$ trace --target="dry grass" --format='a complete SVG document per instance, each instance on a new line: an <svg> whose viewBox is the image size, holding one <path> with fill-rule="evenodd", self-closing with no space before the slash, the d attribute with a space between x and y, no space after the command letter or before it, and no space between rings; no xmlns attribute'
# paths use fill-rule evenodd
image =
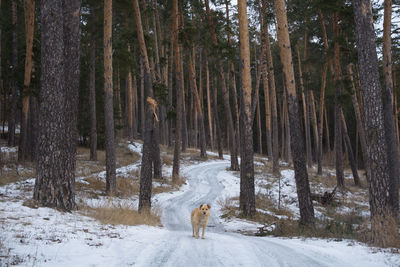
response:
<svg viewBox="0 0 400 267"><path fill-rule="evenodd" d="M173 157L169 155L165 154L162 154L162 164L168 166L172 166L173 164Z"/></svg>
<svg viewBox="0 0 400 267"><path fill-rule="evenodd" d="M119 225L142 225L161 226L160 213L159 208L153 208L150 214L145 212L139 213L133 206L126 204L116 204L111 202L103 205L99 207L82 206L80 210L81 213L87 216L94 218L104 224Z"/></svg>
<svg viewBox="0 0 400 267"><path fill-rule="evenodd" d="M26 162L24 163L18 164L16 163L12 163L3 168L0 169L0 186L2 186L11 183L24 180L35 177L36 173L34 166L34 164L30 162ZM23 165L23 168L18 168L19 165Z"/></svg>
<svg viewBox="0 0 400 267"><path fill-rule="evenodd" d="M90 177L83 180L87 183L81 182L76 182L76 192L84 192L88 193L92 197L98 197L99 195L103 196L105 191L106 185L104 180L94 177ZM138 179L122 178L117 177L117 192L116 196L121 197L128 197L139 194L139 183Z"/></svg>

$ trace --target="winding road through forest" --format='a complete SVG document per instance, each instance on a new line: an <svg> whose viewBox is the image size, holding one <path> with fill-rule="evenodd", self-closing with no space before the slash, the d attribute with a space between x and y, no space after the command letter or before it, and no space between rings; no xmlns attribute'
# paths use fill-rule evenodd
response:
<svg viewBox="0 0 400 267"><path fill-rule="evenodd" d="M217 179L218 173L226 170L229 164L226 160L219 162L203 163L185 169L185 174L189 187L183 194L173 198L162 204L163 208L162 222L168 231L157 244L144 248L135 265L142 266L274 266L354 266L354 260L341 259L340 255L321 249L317 246L298 245L279 238L247 236L235 233L225 232L222 225L211 208L211 216L204 240L192 238L191 234L190 213L193 208L198 206L202 203L209 203L213 205L220 195L224 187ZM359 266L365 266L361 262Z"/></svg>

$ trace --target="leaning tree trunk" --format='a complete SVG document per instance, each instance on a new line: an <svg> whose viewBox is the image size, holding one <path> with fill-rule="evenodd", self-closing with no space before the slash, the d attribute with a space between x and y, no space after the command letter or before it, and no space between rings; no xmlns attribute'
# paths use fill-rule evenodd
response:
<svg viewBox="0 0 400 267"><path fill-rule="evenodd" d="M104 101L105 123L105 137L106 159L106 193L110 195L116 193L116 171L115 148L114 126L113 91L113 82L112 75L113 75L112 64L112 0L104 0Z"/></svg>
<svg viewBox="0 0 400 267"><path fill-rule="evenodd" d="M370 200L370 208L372 224L371 226L373 243L383 246L387 246L387 236L393 238L393 234L398 235L390 231L391 220L389 218L395 214L391 214L392 209L390 195L390 181L388 161L388 153L384 123L383 105L381 96L382 92L379 77L378 61L376 52L375 33L373 24L372 7L370 0L353 0L353 7L355 18L360 81L363 94L365 125L368 149L368 161L371 167L371 174L369 186Z"/></svg>
<svg viewBox="0 0 400 267"><path fill-rule="evenodd" d="M144 140L142 158L142 162L140 174L139 210L141 212L149 212L151 207L152 174L152 163L157 164L159 163L154 161L155 156L154 153L157 153L156 148L154 142L158 137L157 124L158 124L156 112L157 104L153 97L152 78L145 40L143 30L138 0L134 0L133 5L139 45L144 68L144 74L146 105L145 123Z"/></svg>
<svg viewBox="0 0 400 267"><path fill-rule="evenodd" d="M288 28L286 9L284 0L274 0L277 19L277 34L281 60L283 67L287 97L290 124L291 145L294 164L296 185L299 203L300 213L300 224L308 226L313 225L314 217L314 211L312 203L304 150L303 135L301 131L300 122L298 111L298 105L296 93L295 81L292 56Z"/></svg>
<svg viewBox="0 0 400 267"><path fill-rule="evenodd" d="M23 161L27 160L28 155L27 150L27 141L28 119L30 91L31 75L33 65L32 58L32 54L34 31L34 26L35 4L34 0L25 0L24 3L25 27L26 37L26 44L25 67L24 83L22 105L21 123L21 127L19 144L18 157L19 161Z"/></svg>
<svg viewBox="0 0 400 267"><path fill-rule="evenodd" d="M347 150L348 157L352 172L353 176L354 182L356 186L360 186L360 180L358 175L357 168L355 161L352 147L347 128L347 126L343 112L341 112L341 117L343 129L343 138L344 138Z"/></svg>
<svg viewBox="0 0 400 267"><path fill-rule="evenodd" d="M399 142L397 138L393 110L393 87L392 72L391 49L391 26L392 4L392 0L384 0L384 22L383 45L383 65L385 81L384 86L384 99L383 104L386 140L388 151L388 159L390 183L390 197L392 208L394 215L398 215L399 205L399 191L398 193L400 171L399 152Z"/></svg>
<svg viewBox="0 0 400 267"><path fill-rule="evenodd" d="M356 119L356 122L359 134L360 140L363 159L364 164L366 172L366 176L368 183L370 180L371 170L370 165L368 161L367 140L366 139L365 128L360 109L355 88L353 76L352 69L351 65L348 65L347 68L351 84L352 91L352 101Z"/></svg>
<svg viewBox="0 0 400 267"><path fill-rule="evenodd" d="M245 216L254 216L256 210L255 203L254 170L253 153L253 146L252 113L251 109L252 105L252 91L250 67L250 59L249 36L248 30L247 7L245 0L239 0L238 3L239 29L240 48L241 80L242 85L241 96L241 143L240 182L240 208L244 215Z"/></svg>
<svg viewBox="0 0 400 267"><path fill-rule="evenodd" d="M297 47L298 66L299 70L299 77L301 92L303 107L304 122L304 126L306 145L306 156L308 167L311 168L312 166L311 143L310 132L309 118L307 104L308 106L307 100L305 96L306 94L305 89L303 83L302 73L301 62L299 47Z"/></svg>

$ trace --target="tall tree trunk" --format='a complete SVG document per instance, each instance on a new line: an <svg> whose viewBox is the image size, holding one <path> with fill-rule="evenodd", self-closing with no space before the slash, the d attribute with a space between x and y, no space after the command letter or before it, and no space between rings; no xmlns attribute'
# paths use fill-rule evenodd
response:
<svg viewBox="0 0 400 267"><path fill-rule="evenodd" d="M141 56L144 68L144 80L146 104L145 124L144 140L142 158L142 162L140 174L139 210L141 212L145 211L146 212L150 211L151 205L152 175L152 164L154 164L155 177L161 174L156 170L162 162L154 161L158 158L155 154L159 153L158 132L158 121L156 113L157 103L154 99L151 72L143 31L141 16L138 0L133 0L133 6L135 19L137 30L137 34Z"/></svg>
<svg viewBox="0 0 400 267"><path fill-rule="evenodd" d="M257 121L258 137L258 153L262 154L263 153L262 146L262 129L261 120L260 105L259 101L258 101L256 113L257 117Z"/></svg>
<svg viewBox="0 0 400 267"><path fill-rule="evenodd" d="M269 37L268 26L264 22L264 32L266 43L265 41L266 54L266 58L268 66L268 75L270 94L270 101L272 117L272 155L273 169L273 173L278 174L279 172L279 139L278 118L277 105L275 83L274 67L273 63ZM266 8L266 0L262 1L264 11Z"/></svg>
<svg viewBox="0 0 400 267"><path fill-rule="evenodd" d="M92 12L91 17L92 17L91 21L90 21L92 25L88 26L91 28L90 37L90 63L89 86L90 94L89 98L90 112L90 160L97 161L97 130L96 107L96 85L95 83L96 53L95 26L94 24L95 22L94 8L90 11Z"/></svg>
<svg viewBox="0 0 400 267"><path fill-rule="evenodd" d="M190 53L189 54L189 62L188 64L189 78L191 81L192 94L194 95L194 100L198 114L198 120L199 121L195 120L195 125L199 124L200 126L200 157L203 158L207 158L206 151L206 143L205 134L204 119L203 110L202 110L200 97L197 88L197 86L195 74L194 55Z"/></svg>
<svg viewBox="0 0 400 267"><path fill-rule="evenodd" d="M66 120L64 130L66 133L66 138L64 139L66 151L63 161L64 163L63 171L67 180L71 181L71 187L70 191L74 190L77 146L78 136L77 122L78 114L78 101L80 81L80 62L81 40L80 15L81 17L81 0L63 0L64 16L64 65L65 71L64 75L65 91L65 118ZM71 204L74 200L74 193L70 193L71 196L69 202Z"/></svg>
<svg viewBox="0 0 400 267"><path fill-rule="evenodd" d="M360 180L358 175L357 168L355 162L353 151L347 128L347 126L343 112L341 112L341 117L343 129L343 138L344 138L347 150L348 157L352 172L353 176L354 182L356 186L360 186Z"/></svg>
<svg viewBox="0 0 400 267"><path fill-rule="evenodd" d="M111 195L116 193L116 171L115 148L114 123L113 100L113 81L112 77L113 73L112 66L112 0L104 0L104 102L105 124L105 137L106 159L106 193Z"/></svg>
<svg viewBox="0 0 400 267"><path fill-rule="evenodd" d="M222 62L218 52L215 56L216 56L218 72L220 77L223 96L224 105L230 138L231 166L231 170L239 170L239 166L238 162L237 153L235 142L236 138L235 131L233 123L232 114L230 106L228 90L227 89L225 77L223 69ZM216 46L218 45L215 30L211 16L209 7L208 0L205 0L206 10L208 22L208 25L210 29L213 45Z"/></svg>
<svg viewBox="0 0 400 267"><path fill-rule="evenodd" d="M34 31L35 5L35 2L32 0L25 0L24 3L25 28L26 36L26 45L25 68L24 83L22 105L22 110L21 127L19 144L18 157L19 161L23 161L27 160L28 155L27 142L28 118L29 106L31 74L33 65L32 58L32 54Z"/></svg>
<svg viewBox="0 0 400 267"><path fill-rule="evenodd" d="M132 95L133 109L132 107L133 116L132 114L133 119L132 130L133 134L133 139L137 139L138 129L138 110L137 91L137 78L135 73L133 73L133 75L131 74L133 78L132 81Z"/></svg>
<svg viewBox="0 0 400 267"><path fill-rule="evenodd" d="M250 59L249 36L248 30L247 7L245 0L239 0L238 3L239 30L241 75L242 79L241 102L241 143L240 182L240 208L244 215L245 216L254 216L256 210L255 205L254 169L253 154L253 137L251 109L252 101L252 92L250 66Z"/></svg>
<svg viewBox="0 0 400 267"><path fill-rule="evenodd" d="M335 157L336 173L337 185L340 187L344 187L343 161L342 134L341 103L339 103L341 94L341 74L339 58L339 45L338 40L339 37L338 15L336 11L334 14L334 26L335 36L336 40L334 44L334 52L335 82L335 88L336 86L335 93Z"/></svg>
<svg viewBox="0 0 400 267"><path fill-rule="evenodd" d="M182 47L179 43L181 52L180 55L179 62L181 66L180 67L181 73L180 71L181 79L180 77L181 87L181 91L182 111L182 152L185 152L188 146L188 138L186 109L185 92L184 70L183 65L183 54Z"/></svg>
<svg viewBox="0 0 400 267"><path fill-rule="evenodd" d="M145 91L145 74L143 60L142 56L140 56L140 80L141 106L141 134L142 140L144 140L145 130L145 95L144 97Z"/></svg>
<svg viewBox="0 0 400 267"><path fill-rule="evenodd" d="M213 124L212 117L211 101L210 90L210 81L208 63L208 57L206 60L206 82L207 100L208 119L210 137L210 141L212 150L214 150L214 138L212 124Z"/></svg>
<svg viewBox="0 0 400 267"><path fill-rule="evenodd" d="M327 109L325 109L325 116L324 114L325 119L326 135L326 145L328 153L330 153L331 149L330 141L329 126L328 120Z"/></svg>
<svg viewBox="0 0 400 267"><path fill-rule="evenodd" d="M384 22L383 45L383 55L384 83L384 98L383 105L386 140L388 152L389 178L390 178L390 197L393 215L397 216L399 208L399 191L398 193L400 171L399 152L399 142L396 136L396 131L393 110L393 85L392 74L391 39L391 27L392 5L392 0L384 0Z"/></svg>
<svg viewBox="0 0 400 267"><path fill-rule="evenodd" d="M214 81L211 85L211 91L213 95L213 109L215 124L215 130L216 134L213 136L216 136L217 140L217 147L219 158L222 159L223 157L222 139L221 132L220 122L219 120L218 105L217 107L218 100L217 95L218 97L217 90L217 81L216 83L217 78L214 75Z"/></svg>
<svg viewBox="0 0 400 267"><path fill-rule="evenodd" d="M305 96L306 94L305 89L303 83L301 60L299 48L297 45L297 53L298 61L299 75L300 87L302 99L303 107L304 122L304 126L306 145L306 156L308 167L311 168L312 166L311 144L310 131L309 118L307 104L308 106L307 100Z"/></svg>
<svg viewBox="0 0 400 267"><path fill-rule="evenodd" d="M309 97L310 113L312 125L313 132L314 138L314 151L315 159L318 163L319 151L318 153L319 138L317 122L317 117L315 103L314 93L311 89L309 92Z"/></svg>
<svg viewBox="0 0 400 267"><path fill-rule="evenodd" d="M8 146L15 146L15 135L17 107L18 97L17 73L18 65L18 50L17 27L17 0L12 0L12 72L11 70L12 76L12 92L10 109L8 123Z"/></svg>
<svg viewBox="0 0 400 267"><path fill-rule="evenodd" d="M68 211L76 208L75 197L75 163L77 132L76 126L77 118L77 105L80 69L80 8L81 2L77 0L70 1L66 5L65 0L53 1L43 0L41 4L41 21L42 25L41 44L41 62L42 66L41 77L39 124L39 137L37 173L34 192L34 198L46 206L57 207ZM63 19L60 20L60 13Z"/></svg>
<svg viewBox="0 0 400 267"><path fill-rule="evenodd" d="M272 127L271 120L271 113L270 96L268 80L268 65L267 56L268 52L266 46L268 45L265 43L269 42L268 35L268 26L264 19L262 27L262 33L261 37L262 47L262 64L261 62L262 69L263 87L264 91L265 103L265 107L266 129L266 133L267 149L269 161L273 159L272 136L271 125ZM263 14L265 14L265 0L263 2Z"/></svg>
<svg viewBox="0 0 400 267"><path fill-rule="evenodd" d="M306 164L306 160L304 154L304 150L303 135L301 131L298 110L298 105L296 93L294 72L288 28L286 9L284 0L274 0L277 19L277 34L281 60L282 62L286 88L288 96L288 106L290 125L291 145L294 164L296 185L300 210L300 224L309 226L313 224L314 218L314 211L311 196Z"/></svg>
<svg viewBox="0 0 400 267"><path fill-rule="evenodd" d="M359 104L357 97L355 86L354 82L352 69L351 65L348 65L347 68L352 87L352 101L355 114L357 127L360 139L361 147L363 158L363 160L366 172L367 181L370 181L371 170L369 162L367 142L365 131L365 126L360 109Z"/></svg>
<svg viewBox="0 0 400 267"><path fill-rule="evenodd" d="M382 99L381 97L382 93L379 78L378 61L376 52L375 33L373 24L372 7L370 0L353 0L353 7L355 18L360 81L363 94L365 125L368 149L368 156L371 169L371 174L369 186L370 199L371 225L373 243L384 246L387 245L386 237L390 235L392 239L394 234L398 234L390 232L390 218L392 208L390 196L390 181L388 161L387 144L385 141L386 135L384 125L384 119Z"/></svg>
<svg viewBox="0 0 400 267"><path fill-rule="evenodd" d="M181 85L182 87L181 78L181 71L180 56L180 48L178 40L178 0L173 0L172 23L171 46L173 51L174 57L176 81L176 119L175 136L174 155L173 164L172 179L178 179L180 171L180 155L181 151L182 131L182 109L183 111L182 102L182 94Z"/></svg>
<svg viewBox="0 0 400 267"><path fill-rule="evenodd" d="M126 103L127 109L126 107L127 114L126 116L128 120L128 138L129 140L133 140L133 101L132 96L133 98L132 85L132 76L131 71L129 66L128 68L128 72L126 80L126 97L127 95ZM128 52L130 55L131 49L129 43L128 46Z"/></svg>
<svg viewBox="0 0 400 267"><path fill-rule="evenodd" d="M321 89L319 107L319 115L318 136L319 134L318 142L319 140L318 149L318 157L317 161L318 165L318 172L317 170L318 175L322 175L322 165L323 149L322 145L323 145L322 141L323 137L323 129L324 119L325 99L326 78L327 73L328 63L329 62L325 62L322 75L321 84Z"/></svg>

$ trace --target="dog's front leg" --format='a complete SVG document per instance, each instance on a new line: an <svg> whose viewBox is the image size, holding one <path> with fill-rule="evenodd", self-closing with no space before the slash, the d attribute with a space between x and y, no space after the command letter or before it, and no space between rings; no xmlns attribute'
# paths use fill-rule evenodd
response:
<svg viewBox="0 0 400 267"><path fill-rule="evenodd" d="M202 239L205 239L204 234L205 236L205 232L206 226L201 227L203 228L202 235Z"/></svg>
<svg viewBox="0 0 400 267"><path fill-rule="evenodd" d="M196 239L200 238L199 237L200 227L199 225L196 225Z"/></svg>

